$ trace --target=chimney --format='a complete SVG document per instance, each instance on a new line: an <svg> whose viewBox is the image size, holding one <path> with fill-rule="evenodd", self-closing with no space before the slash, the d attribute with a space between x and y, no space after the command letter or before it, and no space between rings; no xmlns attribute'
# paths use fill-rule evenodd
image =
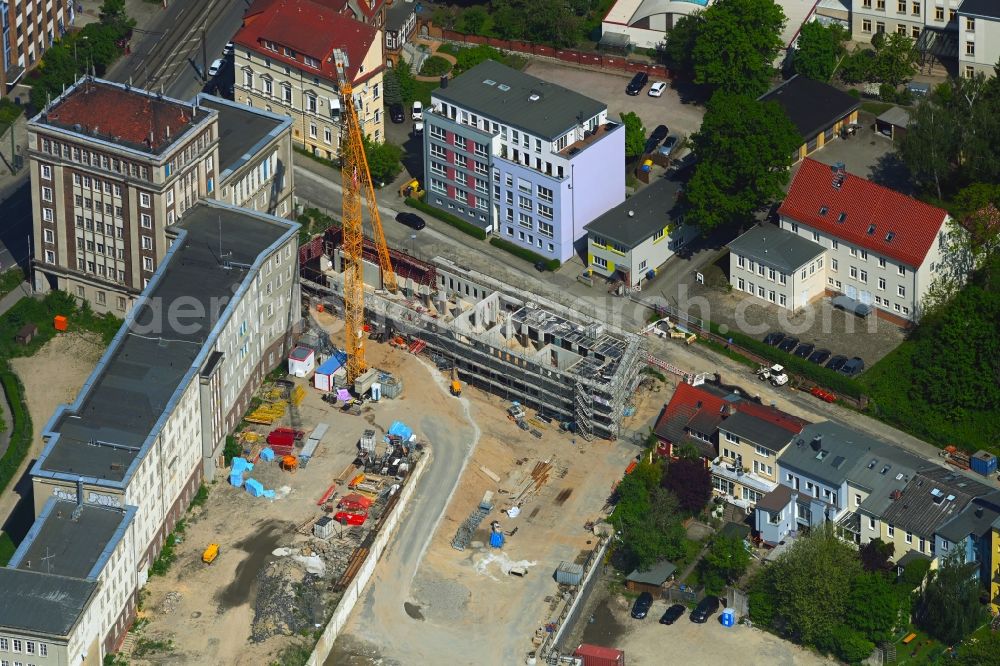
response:
<svg viewBox="0 0 1000 666"><path fill-rule="evenodd" d="M816 451L818 451L821 449L822 441L822 435L816 435L810 443L811 448Z"/></svg>
<svg viewBox="0 0 1000 666"><path fill-rule="evenodd" d="M975 510L975 515L978 519L982 517L984 512L982 507L981 506L977 506Z"/></svg>
<svg viewBox="0 0 1000 666"><path fill-rule="evenodd" d="M166 127L166 138L169 139L170 139L170 127L168 124Z"/></svg>
<svg viewBox="0 0 1000 666"><path fill-rule="evenodd" d="M83 504L83 485L82 478L78 478L76 482L77 488L76 499L78 508Z"/></svg>
<svg viewBox="0 0 1000 666"><path fill-rule="evenodd" d="M442 75L440 78L440 87L443 88L447 88L448 86L449 76L447 75Z"/></svg>

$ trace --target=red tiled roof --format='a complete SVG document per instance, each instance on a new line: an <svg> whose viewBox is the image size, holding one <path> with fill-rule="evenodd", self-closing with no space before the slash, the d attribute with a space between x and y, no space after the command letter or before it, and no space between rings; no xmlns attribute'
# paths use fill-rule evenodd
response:
<svg viewBox="0 0 1000 666"><path fill-rule="evenodd" d="M797 435L810 422L782 411L776 408L745 400L741 400L735 404L737 410L783 429Z"/></svg>
<svg viewBox="0 0 1000 666"><path fill-rule="evenodd" d="M846 174L839 188L834 186L835 174L831 167L808 158L803 161L787 195L779 210L780 214L824 233L899 261L912 267L920 267L946 219L947 212L851 174ZM843 213L847 213L843 222L838 222ZM820 212L822 208L828 209L824 216ZM867 233L872 224L874 228L872 234ZM888 234L892 234L891 241L887 241Z"/></svg>
<svg viewBox="0 0 1000 666"><path fill-rule="evenodd" d="M698 387L685 383L680 383L654 427L654 432L659 436L676 443L680 440L688 424L698 418L700 433L708 435L712 435L724 416L722 409L728 402L721 397ZM709 431L701 429L706 425L710 425L715 422Z"/></svg>
<svg viewBox="0 0 1000 666"><path fill-rule="evenodd" d="M192 106L136 89L127 90L123 87L99 80L84 80L47 111L44 122L52 125L98 137L108 141L129 144L155 154L171 143L193 124ZM199 117L207 117L204 110Z"/></svg>
<svg viewBox="0 0 1000 666"><path fill-rule="evenodd" d="M342 0L256 0L245 15L243 25L234 38L234 43L250 48L273 61L292 65L305 71L313 69L295 58L283 54L281 47L288 47L300 57L306 55L320 61L320 74L328 80L337 81L337 75L332 58L334 49L346 50L349 65L347 75L352 82L358 83L380 70L383 65L380 57L379 67L359 74L359 69L371 47L382 48L381 40L376 39L378 30L341 13ZM279 51L272 51L264 47L264 40L277 44Z"/></svg>

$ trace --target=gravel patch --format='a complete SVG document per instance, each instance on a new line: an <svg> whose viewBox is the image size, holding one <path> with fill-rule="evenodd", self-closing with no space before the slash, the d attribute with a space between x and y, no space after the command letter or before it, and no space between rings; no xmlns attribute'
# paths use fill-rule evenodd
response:
<svg viewBox="0 0 1000 666"><path fill-rule="evenodd" d="M444 579L431 572L421 572L414 581L413 594L423 616L429 621L450 624L457 623L465 617L465 612L471 597L470 591L460 584Z"/></svg>

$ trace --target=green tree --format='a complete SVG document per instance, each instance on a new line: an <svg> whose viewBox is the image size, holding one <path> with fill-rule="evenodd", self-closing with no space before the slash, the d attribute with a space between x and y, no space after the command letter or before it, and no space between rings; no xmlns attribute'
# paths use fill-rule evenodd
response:
<svg viewBox="0 0 1000 666"><path fill-rule="evenodd" d="M875 642L890 640L894 629L898 625L902 606L898 589L880 572L865 572L853 579L847 605L846 624L861 633L870 640Z"/></svg>
<svg viewBox="0 0 1000 666"><path fill-rule="evenodd" d="M439 5L434 8L431 16L431 20L435 26L450 30L454 30L459 19L459 11L457 7L451 6L443 6Z"/></svg>
<svg viewBox="0 0 1000 666"><path fill-rule="evenodd" d="M943 197L943 181L948 177L953 161L957 156L957 127L948 111L942 108L936 98L932 97L922 101L911 112L906 134L899 145L899 155L918 183L933 187L939 199Z"/></svg>
<svg viewBox="0 0 1000 666"><path fill-rule="evenodd" d="M928 580L917 601L915 608L915 622L929 634L947 645L954 645L965 638L976 629L983 620L985 614L979 602L979 585L975 575L977 562L962 563L962 552L956 551L942 559L938 568L930 572Z"/></svg>
<svg viewBox="0 0 1000 666"><path fill-rule="evenodd" d="M712 86L719 90L756 97L766 91L774 75L773 63L782 47L781 33L786 20L783 10L772 0L720 0L704 11L704 21L699 27L692 55L695 82Z"/></svg>
<svg viewBox="0 0 1000 666"><path fill-rule="evenodd" d="M701 579L710 593L717 594L728 584L736 582L746 571L749 565L750 557L742 539L724 536L716 536L700 563L702 575Z"/></svg>
<svg viewBox="0 0 1000 666"><path fill-rule="evenodd" d="M852 84L866 82L871 80L871 74L874 58L874 52L870 49L856 46L854 50L841 61L839 69L839 76L845 83Z"/></svg>
<svg viewBox="0 0 1000 666"><path fill-rule="evenodd" d="M378 143L364 137L364 146L367 163L373 184L377 187L392 181L402 169L401 159L403 154L402 148L394 144L388 143Z"/></svg>
<svg viewBox="0 0 1000 666"><path fill-rule="evenodd" d="M990 632L980 636L974 641L967 641L957 648L957 657L949 663L955 666L987 666L995 664L1000 654L1000 633Z"/></svg>
<svg viewBox="0 0 1000 666"><path fill-rule="evenodd" d="M126 35L135 25L135 20L129 17L126 10L126 4L125 0L104 0L99 13L100 22L106 25L112 26L117 32L119 37Z"/></svg>
<svg viewBox="0 0 1000 666"><path fill-rule="evenodd" d="M848 614L852 582L861 574L861 566L854 548L837 537L832 526L828 523L795 541L789 549L772 565L775 569L773 583L777 601L778 614L783 618L789 631L807 644L823 644Z"/></svg>
<svg viewBox="0 0 1000 666"><path fill-rule="evenodd" d="M660 465L642 461L632 473L625 476L616 487L616 506L609 520L621 537L623 550L622 568L637 567L641 569L649 568L662 559L675 559L683 554L685 533L679 519L677 499L657 485L661 476Z"/></svg>
<svg viewBox="0 0 1000 666"><path fill-rule="evenodd" d="M674 74L688 78L693 78L694 69L693 54L697 39L704 20L703 12L699 10L687 15L681 16L675 23L672 29L667 32L663 53L666 64Z"/></svg>
<svg viewBox="0 0 1000 666"><path fill-rule="evenodd" d="M389 105L403 102L401 87L398 74L396 68L388 68L385 72L383 78L383 83L385 103Z"/></svg>
<svg viewBox="0 0 1000 666"><path fill-rule="evenodd" d="M797 42L797 48L793 57L793 66L796 73L819 81L829 81L845 52L844 43L849 36L843 28L836 24L825 26L816 21L811 21L802 26Z"/></svg>
<svg viewBox="0 0 1000 666"><path fill-rule="evenodd" d="M734 221L746 221L784 195L794 153L802 141L796 129L779 105L773 102L761 103L749 97L718 92L710 100L701 128L692 138L693 150L698 160L686 191L690 219L707 231L722 224Z"/></svg>
<svg viewBox="0 0 1000 666"><path fill-rule="evenodd" d="M864 634L846 625L841 624L834 627L831 631L825 642L821 647L832 652L843 661L850 663L860 663L871 654L875 646L873 642L866 638Z"/></svg>
<svg viewBox="0 0 1000 666"><path fill-rule="evenodd" d="M487 34L487 30L490 20L490 16L486 9L480 5L474 5L465 9L459 16L455 24L455 30L466 34L483 35Z"/></svg>
<svg viewBox="0 0 1000 666"><path fill-rule="evenodd" d="M917 60L919 55L915 49L913 40L905 35L893 33L889 35L880 32L873 37L872 42L875 52L870 72L870 76L876 81L890 84L895 87L912 77L916 71Z"/></svg>
<svg viewBox="0 0 1000 666"><path fill-rule="evenodd" d="M632 112L620 113L621 120L625 126L625 155L627 160L641 156L645 151L645 147L647 138L646 134L646 130L641 119L636 113Z"/></svg>
<svg viewBox="0 0 1000 666"><path fill-rule="evenodd" d="M913 591L922 584L930 569L930 561L921 559L910 561L904 568L902 574L899 578L898 583L905 591Z"/></svg>
<svg viewBox="0 0 1000 666"><path fill-rule="evenodd" d="M863 568L867 571L873 571L882 572L887 570L890 566L889 561L892 557L894 553L894 544L884 542L879 538L875 538L860 547L859 552Z"/></svg>
<svg viewBox="0 0 1000 666"><path fill-rule="evenodd" d="M580 20L568 3L563 0L494 0L491 4L492 9L493 29L500 37L508 39L522 39L550 45L558 48L576 45L579 37Z"/></svg>

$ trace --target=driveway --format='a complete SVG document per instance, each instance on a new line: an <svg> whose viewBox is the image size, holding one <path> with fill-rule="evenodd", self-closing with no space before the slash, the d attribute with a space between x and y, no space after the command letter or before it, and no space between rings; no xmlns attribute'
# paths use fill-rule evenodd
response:
<svg viewBox="0 0 1000 666"><path fill-rule="evenodd" d="M677 92L669 86L660 98L648 97L649 85L637 96L629 96L624 92L632 74L597 71L562 65L546 61L531 60L524 71L539 78L579 92L605 103L608 107L609 119L620 123L620 113L634 111L641 119L648 132L660 124L667 125L671 131L686 137L699 130L705 110L702 106L683 102ZM657 79L651 79L649 83L653 83Z"/></svg>

